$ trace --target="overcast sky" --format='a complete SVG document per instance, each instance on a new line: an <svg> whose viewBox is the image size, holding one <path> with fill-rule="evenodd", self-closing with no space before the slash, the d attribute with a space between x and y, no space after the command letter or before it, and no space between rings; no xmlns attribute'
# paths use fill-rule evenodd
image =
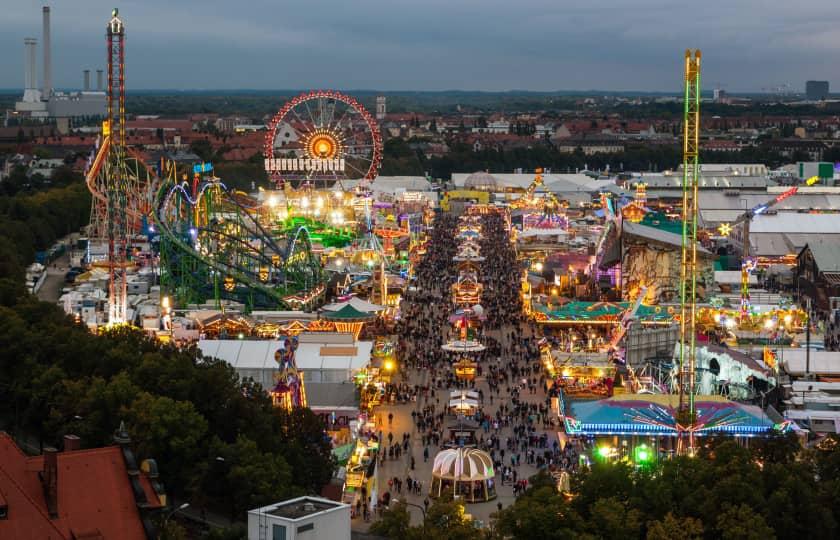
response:
<svg viewBox="0 0 840 540"><path fill-rule="evenodd" d="M730 91L757 91L785 84L800 92L806 79L828 79L836 92L840 89L840 0L709 0L689 2L682 0L180 0L68 0L52 4L53 82L58 87L81 87L82 70L105 67L105 26L113 6L118 5L127 30L127 87L137 89L294 89L319 88L397 90L589 90L675 91L681 87L682 53L687 46L703 49L703 89L719 86ZM41 3L30 0L0 0L0 88L23 87L23 37L39 39L38 78L41 82Z"/></svg>

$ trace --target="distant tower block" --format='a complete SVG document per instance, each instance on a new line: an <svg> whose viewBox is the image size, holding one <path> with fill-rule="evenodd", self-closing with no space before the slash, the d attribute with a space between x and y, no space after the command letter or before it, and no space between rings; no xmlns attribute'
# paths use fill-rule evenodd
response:
<svg viewBox="0 0 840 540"><path fill-rule="evenodd" d="M376 120L384 120L386 115L386 96L377 96L376 101Z"/></svg>

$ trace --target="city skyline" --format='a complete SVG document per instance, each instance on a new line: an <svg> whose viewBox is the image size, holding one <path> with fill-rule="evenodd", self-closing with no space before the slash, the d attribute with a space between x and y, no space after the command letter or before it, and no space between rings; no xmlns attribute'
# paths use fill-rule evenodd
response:
<svg viewBox="0 0 840 540"><path fill-rule="evenodd" d="M840 69L840 39L832 31L840 16L840 5L824 0L794 6L768 5L752 0L733 6L714 0L692 14L688 6L655 0L636 1L633 11L622 10L617 0L598 0L585 7L535 0L509 5L498 1L447 3L435 0L418 5L372 1L351 5L327 2L317 8L297 1L281 8L259 0L246 11L226 2L208 2L167 4L155 0L141 4L118 2L127 30L128 78L130 89L274 89L321 87L396 90L680 91L681 50L700 47L704 57L704 89L720 87L732 92L758 92L787 84L792 91L803 91L806 79L828 80L837 88L840 80L830 77ZM81 88L83 69L102 69L105 60L103 19L115 3L93 0L77 11L60 4L53 6L52 38L54 86ZM15 4L2 0L5 17L0 23L0 44L7 52L0 62L0 88L23 88L23 38L38 38L39 84L41 77L40 3Z"/></svg>

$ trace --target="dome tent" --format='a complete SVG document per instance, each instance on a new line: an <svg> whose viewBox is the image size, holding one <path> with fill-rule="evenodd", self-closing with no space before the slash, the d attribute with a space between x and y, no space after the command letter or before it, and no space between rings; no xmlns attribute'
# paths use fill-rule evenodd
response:
<svg viewBox="0 0 840 540"><path fill-rule="evenodd" d="M464 188L470 190L488 191L493 192L503 190L503 188L497 179L492 175L487 172L480 171L471 174L464 180Z"/></svg>
<svg viewBox="0 0 840 540"><path fill-rule="evenodd" d="M475 448L466 448L462 447L443 450L436 455L433 463L432 478L430 493L431 497L438 497L445 493L450 492L454 495L461 495L466 502L481 502L490 500L496 497L495 484L495 476L492 459L486 452Z"/></svg>

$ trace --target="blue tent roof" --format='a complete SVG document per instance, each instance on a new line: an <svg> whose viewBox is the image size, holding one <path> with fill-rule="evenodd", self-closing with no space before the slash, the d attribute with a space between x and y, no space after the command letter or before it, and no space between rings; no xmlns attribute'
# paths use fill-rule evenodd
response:
<svg viewBox="0 0 840 540"><path fill-rule="evenodd" d="M576 435L626 435L677 436L680 431L675 418L679 404L677 395L627 394L596 401L569 401L561 398L561 405L567 432ZM760 436L788 429L788 424L776 425L763 414L760 408L731 401L719 396L698 396L695 401L697 413L697 435L725 434L745 436Z"/></svg>

